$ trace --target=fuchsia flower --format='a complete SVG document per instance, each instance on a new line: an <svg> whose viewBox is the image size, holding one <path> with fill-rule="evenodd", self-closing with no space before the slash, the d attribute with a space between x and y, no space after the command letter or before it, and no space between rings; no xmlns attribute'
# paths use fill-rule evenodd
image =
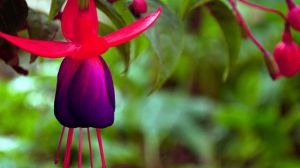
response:
<svg viewBox="0 0 300 168"><path fill-rule="evenodd" d="M287 77L290 77L296 74L300 69L300 50L297 44L294 42L293 41L289 26L286 26L286 30L284 32L282 37L282 41L275 47L274 54L274 58L279 68L280 74Z"/></svg>
<svg viewBox="0 0 300 168"><path fill-rule="evenodd" d="M144 18L128 26L101 38L98 34L98 24L97 11L93 0L89 0L89 5L87 9L79 10L78 0L68 0L65 8L63 12L61 25L64 36L68 42L47 41L43 41L17 37L6 34L0 32L0 36L24 50L37 55L48 58L56 58L65 57L61 65L58 75L58 80L55 101L55 115L59 122L64 126L61 135L59 143L55 162L58 162L62 138L65 131L65 127L69 127L67 143L63 167L65 168L69 167L70 156L70 152L74 130L74 128L80 127L79 140L79 157L78 166L81 167L82 159L81 153L82 151L82 128L87 128L90 152L91 164L91 168L93 165L89 127L96 128L99 143L102 162L102 167L106 167L104 157L100 132L100 128L104 128L112 125L114 121L115 99L113 83L110 70L101 56L104 53L110 48L121 44L127 42L140 34L149 28L157 19L161 12L161 8Z"/></svg>

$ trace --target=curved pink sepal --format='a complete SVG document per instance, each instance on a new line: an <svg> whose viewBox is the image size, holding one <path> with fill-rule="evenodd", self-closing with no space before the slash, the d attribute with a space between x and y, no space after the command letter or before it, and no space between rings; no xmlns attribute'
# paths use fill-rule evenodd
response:
<svg viewBox="0 0 300 168"><path fill-rule="evenodd" d="M139 20L133 23L132 24L118 30L104 37L104 39L108 42L109 46L114 47L112 46L117 46L123 43L127 42L135 37L139 35L151 27L158 18L162 10L162 9L160 6L156 11L142 19Z"/></svg>
<svg viewBox="0 0 300 168"><path fill-rule="evenodd" d="M63 12L61 23L62 31L65 38L69 40L74 41L74 26L76 26L74 23L74 21L80 11L79 8L78 0L68 0ZM83 10L83 12L88 12L89 15L93 17L91 18L94 20L92 24L94 25L95 29L98 29L98 22L97 11L94 0L90 0L90 4L88 9L87 10Z"/></svg>
<svg viewBox="0 0 300 168"><path fill-rule="evenodd" d="M57 42L47 41L35 40L13 36L0 32L0 36L10 42L24 50L36 55L49 58L57 58L71 55L75 53L78 48L74 43L68 42Z"/></svg>

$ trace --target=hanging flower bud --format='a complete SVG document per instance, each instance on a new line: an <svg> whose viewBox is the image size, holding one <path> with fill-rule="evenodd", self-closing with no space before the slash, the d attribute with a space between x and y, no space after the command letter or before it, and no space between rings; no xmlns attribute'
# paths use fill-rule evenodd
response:
<svg viewBox="0 0 300 168"><path fill-rule="evenodd" d="M274 51L274 56L275 60L278 65L281 75L288 77L290 77L296 74L300 69L300 50L298 46L295 42L293 42L291 33L288 25L286 28L286 29L283 34L282 41L278 44L277 45Z"/></svg>
<svg viewBox="0 0 300 168"><path fill-rule="evenodd" d="M287 3L289 10L287 18L288 22L291 26L293 28L296 30L300 31L300 7L295 4L294 1L290 0L287 0Z"/></svg>
<svg viewBox="0 0 300 168"><path fill-rule="evenodd" d="M138 17L142 14L147 12L148 5L147 4L145 0L133 0L130 6L129 7L132 13L137 17Z"/></svg>

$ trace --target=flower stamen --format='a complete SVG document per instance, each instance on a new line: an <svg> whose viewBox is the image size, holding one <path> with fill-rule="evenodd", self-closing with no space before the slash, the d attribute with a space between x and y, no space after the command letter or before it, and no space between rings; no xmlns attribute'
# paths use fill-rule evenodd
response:
<svg viewBox="0 0 300 168"><path fill-rule="evenodd" d="M62 130L59 141L57 150L54 163L57 164L59 163L59 159L61 147L62 142L65 130L65 127L63 127Z"/></svg>
<svg viewBox="0 0 300 168"><path fill-rule="evenodd" d="M74 128L69 128L68 135L68 137L66 147L65 156L63 166L63 168L69 168L70 159L71 149L72 141L74 132Z"/></svg>
<svg viewBox="0 0 300 168"><path fill-rule="evenodd" d="M82 136L83 132L81 127L79 131L79 145L78 160L78 168L82 168L82 138L83 134Z"/></svg>
<svg viewBox="0 0 300 168"><path fill-rule="evenodd" d="M94 168L93 159L92 145L91 142L90 130L91 129L87 128L88 138L89 149L90 155L90 160L91 168Z"/></svg>
<svg viewBox="0 0 300 168"><path fill-rule="evenodd" d="M99 128L96 128L97 135L99 147L100 148L100 152L102 163L102 168L106 168L106 165L105 160L103 147L101 135L101 132Z"/></svg>

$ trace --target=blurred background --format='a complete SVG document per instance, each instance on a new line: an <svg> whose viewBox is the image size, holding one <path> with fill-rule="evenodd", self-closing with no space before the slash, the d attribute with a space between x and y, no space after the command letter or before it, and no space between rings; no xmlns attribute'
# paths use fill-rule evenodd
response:
<svg viewBox="0 0 300 168"><path fill-rule="evenodd" d="M152 12L159 6L163 6L163 14L153 28L129 43L118 48L111 49L103 56L112 72L115 85L117 106L115 114L116 120L113 126L102 130L107 163L109 168L300 168L300 104L300 80L299 75L292 78L272 81L264 64L262 54L243 34L226 1L194 0L148 0L148 13ZM61 59L45 59L39 58L33 63L29 63L34 57L20 50L19 53L20 65L30 72L27 76L18 74L8 65L0 60L0 168L49 168L62 167L53 163L62 126L58 122L53 113L56 79ZM240 4L239 8L256 36L271 53L280 40L285 22L277 15L256 10ZM35 38L50 39L56 31L56 40L63 40L60 29L60 21L48 18L52 0L26 0L30 9L27 21L41 34ZM136 19L127 8L128 1L122 0L112 5L97 0L98 7L104 5L99 14L99 34L106 34L131 23ZM276 8L285 13L287 8L283 0L250 0L265 6ZM72 148L71 167L77 167L78 130L76 130ZM94 159L97 168L101 165L95 130L92 131ZM89 156L86 131L84 133L83 158L84 167L89 167ZM293 32L295 41L300 42L300 33ZM22 30L17 34L28 36L28 30ZM65 149L65 136L61 151Z"/></svg>

